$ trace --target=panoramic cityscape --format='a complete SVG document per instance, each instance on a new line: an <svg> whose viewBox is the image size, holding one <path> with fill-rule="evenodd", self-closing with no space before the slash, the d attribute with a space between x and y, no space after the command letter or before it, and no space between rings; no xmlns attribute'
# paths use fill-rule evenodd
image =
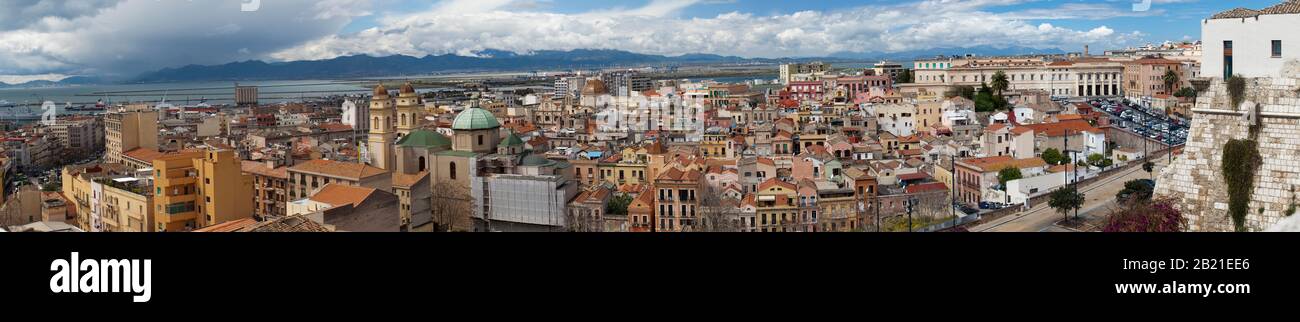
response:
<svg viewBox="0 0 1300 322"><path fill-rule="evenodd" d="M0 5L0 232L656 232L1299 232L1300 68L1300 0L1216 1L881 1L831 2L654 0L609 2L501 0L122 1L15 1Z"/></svg>

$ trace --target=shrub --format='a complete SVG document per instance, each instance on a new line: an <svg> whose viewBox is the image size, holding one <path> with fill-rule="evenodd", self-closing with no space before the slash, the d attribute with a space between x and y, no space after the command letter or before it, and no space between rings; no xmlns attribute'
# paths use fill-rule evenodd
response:
<svg viewBox="0 0 1300 322"><path fill-rule="evenodd" d="M1245 224L1245 218L1249 210L1250 197L1253 193L1255 177L1256 172L1263 160L1257 149L1257 143L1252 140L1245 140L1233 139L1224 145L1224 155L1221 166L1222 175L1226 183L1229 197L1229 205L1228 214L1233 220L1236 231L1242 232L1246 231Z"/></svg>
<svg viewBox="0 0 1300 322"><path fill-rule="evenodd" d="M1181 232L1187 227L1187 223L1181 212L1174 208L1172 202L1165 200L1154 202L1140 202L1130 203L1129 206L1111 215L1103 229L1104 232Z"/></svg>

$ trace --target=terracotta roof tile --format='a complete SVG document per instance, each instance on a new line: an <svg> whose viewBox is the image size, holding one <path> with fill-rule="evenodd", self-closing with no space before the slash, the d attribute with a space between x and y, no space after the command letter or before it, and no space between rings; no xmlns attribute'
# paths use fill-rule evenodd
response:
<svg viewBox="0 0 1300 322"><path fill-rule="evenodd" d="M1300 14L1300 0L1288 0L1288 1L1263 9L1258 12L1261 14L1271 15L1280 14Z"/></svg>
<svg viewBox="0 0 1300 322"><path fill-rule="evenodd" d="M994 156L996 157L975 158L957 161L960 163L975 167L983 172L996 172L1008 167L1026 168L1041 167L1047 166L1047 163L1040 158L1015 159L1010 156Z"/></svg>
<svg viewBox="0 0 1300 322"><path fill-rule="evenodd" d="M241 171L258 175L283 179L287 179L288 177L287 167L277 167L273 169L267 167L264 162L243 160L241 163Z"/></svg>
<svg viewBox="0 0 1300 322"><path fill-rule="evenodd" d="M1249 18L1257 16L1261 16L1259 11L1245 8L1235 8L1224 12L1218 13L1213 16L1210 16L1210 19L1221 19L1244 18Z"/></svg>
<svg viewBox="0 0 1300 322"><path fill-rule="evenodd" d="M324 131L331 132L335 132L352 131L353 127L352 126L340 123L326 123L316 126Z"/></svg>
<svg viewBox="0 0 1300 322"><path fill-rule="evenodd" d="M346 204L351 204L354 206L359 206L366 199L378 189L365 187L351 186L341 184L331 183L324 187L309 199L334 206L338 206Z"/></svg>
<svg viewBox="0 0 1300 322"><path fill-rule="evenodd" d="M250 217L218 224L194 230L193 232L236 232L246 228L254 226L258 224L256 220Z"/></svg>
<svg viewBox="0 0 1300 322"><path fill-rule="evenodd" d="M906 192L908 194L914 194L927 192L940 191L948 191L947 187L944 183L938 182L933 182L931 183L927 183L911 185L907 185Z"/></svg>
<svg viewBox="0 0 1300 322"><path fill-rule="evenodd" d="M413 174L395 173L392 178L392 185L395 187L399 187L410 188L417 184L426 177L428 176L428 171L423 171Z"/></svg>
<svg viewBox="0 0 1300 322"><path fill-rule="evenodd" d="M290 167L290 170L295 171L327 175L355 180L359 180L387 173L385 170L367 165L358 163L343 162L330 160L316 159L318 160L312 160Z"/></svg>
<svg viewBox="0 0 1300 322"><path fill-rule="evenodd" d="M760 184L758 189L761 193L761 191L765 191L772 187L781 187L787 190L793 191L797 191L797 185L782 181L776 178L772 178Z"/></svg>

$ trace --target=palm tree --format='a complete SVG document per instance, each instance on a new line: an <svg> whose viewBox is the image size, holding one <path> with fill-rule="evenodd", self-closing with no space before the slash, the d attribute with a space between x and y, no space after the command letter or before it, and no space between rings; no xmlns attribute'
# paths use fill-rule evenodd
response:
<svg viewBox="0 0 1300 322"><path fill-rule="evenodd" d="M1162 79L1165 86L1165 93L1170 94L1174 93L1177 89L1173 88L1180 83L1181 79L1179 74L1175 70L1171 69L1167 69L1166 73L1163 75Z"/></svg>
<svg viewBox="0 0 1300 322"><path fill-rule="evenodd" d="M993 75L991 83L992 88L996 91L998 96L1002 96L1004 91L1009 88L1009 81L1007 75L1002 71L998 71Z"/></svg>

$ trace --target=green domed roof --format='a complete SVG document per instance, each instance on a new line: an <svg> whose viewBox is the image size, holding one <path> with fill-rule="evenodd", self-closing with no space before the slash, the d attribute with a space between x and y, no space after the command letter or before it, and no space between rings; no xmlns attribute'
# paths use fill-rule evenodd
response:
<svg viewBox="0 0 1300 322"><path fill-rule="evenodd" d="M488 111L479 107L474 107L465 110L458 114L452 124L452 130L478 130L499 128L500 124L496 118Z"/></svg>
<svg viewBox="0 0 1300 322"><path fill-rule="evenodd" d="M555 164L556 162L543 157L536 154L531 154L521 159L520 165L525 166L550 166Z"/></svg>
<svg viewBox="0 0 1300 322"><path fill-rule="evenodd" d="M502 146L512 147L513 146L521 146L524 144L523 140L516 135L512 130L511 132L506 138L502 140L499 145Z"/></svg>
<svg viewBox="0 0 1300 322"><path fill-rule="evenodd" d="M398 145L405 147L449 147L452 145L452 141L443 135L432 131L424 130L414 130L397 142Z"/></svg>

